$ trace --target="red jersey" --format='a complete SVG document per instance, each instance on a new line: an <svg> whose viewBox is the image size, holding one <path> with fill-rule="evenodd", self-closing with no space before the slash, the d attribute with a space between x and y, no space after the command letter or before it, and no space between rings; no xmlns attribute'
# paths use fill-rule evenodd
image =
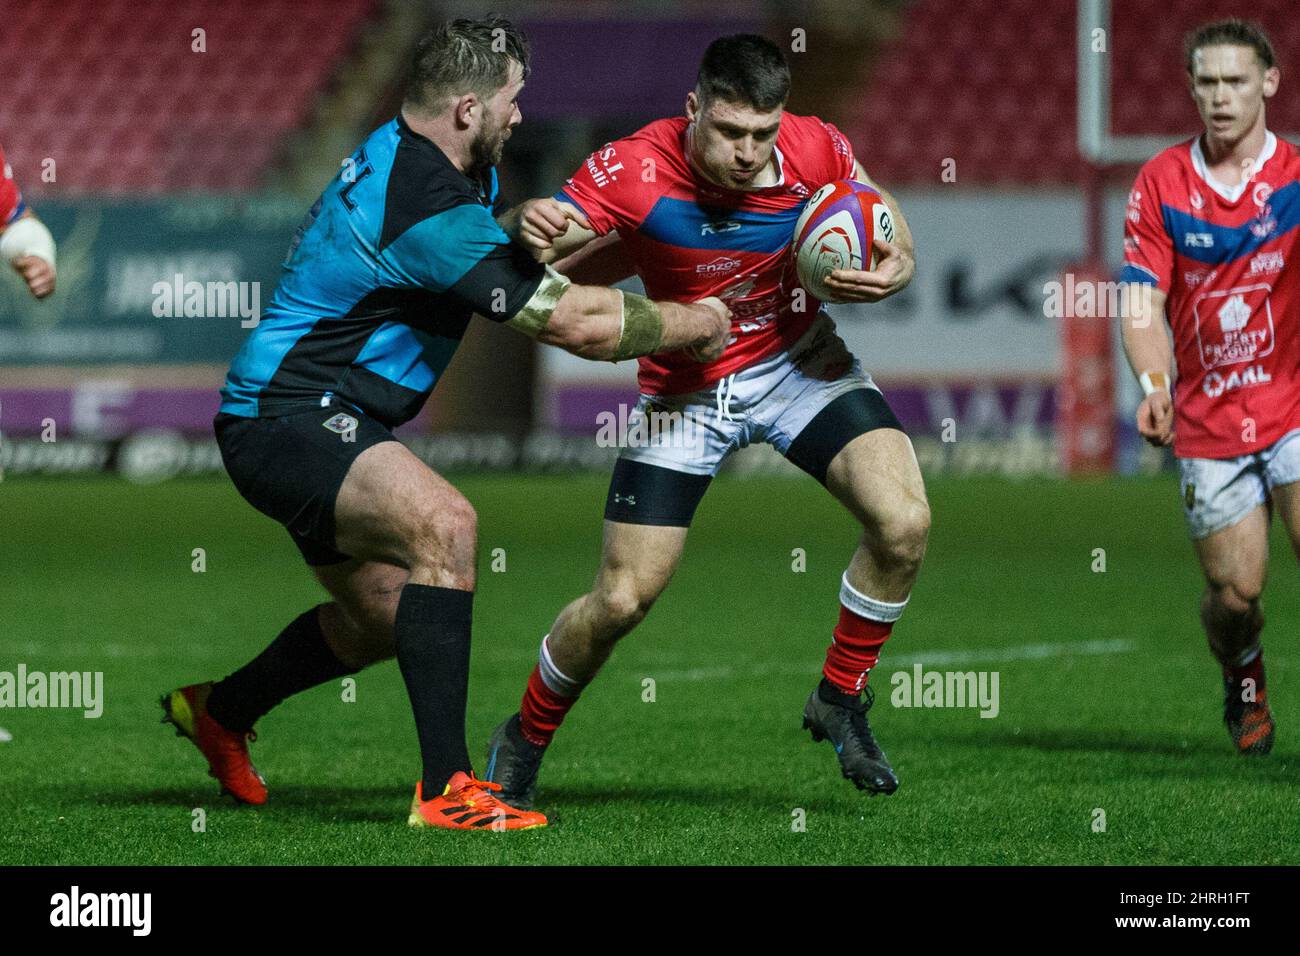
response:
<svg viewBox="0 0 1300 956"><path fill-rule="evenodd" d="M639 385L647 394L674 394L695 391L797 341L814 321L820 303L806 292L794 295L799 286L788 251L796 221L808 197L826 182L853 177L855 164L851 146L835 127L816 118L785 113L772 151L778 178L773 186L738 191L715 185L696 174L686 158L685 135L688 123L684 117L655 121L630 136L607 144L592 154L554 198L580 207L598 235L617 231L651 298L687 302L714 295L725 300L732 313L732 333L722 357L703 365L680 351L639 358Z"/></svg>
<svg viewBox="0 0 1300 956"><path fill-rule="evenodd" d="M1230 458L1264 449L1300 423L1300 271L1290 260L1300 255L1300 149L1269 132L1251 179L1233 188L1210 178L1198 138L1167 149L1143 165L1127 204L1123 280L1154 284L1167 295L1166 313L1173 335L1177 374L1174 396L1176 456L1186 458Z"/></svg>
<svg viewBox="0 0 1300 956"><path fill-rule="evenodd" d="M6 227L20 216L26 208L16 183L13 178L12 170L5 158L3 148L0 146L0 228Z"/></svg>

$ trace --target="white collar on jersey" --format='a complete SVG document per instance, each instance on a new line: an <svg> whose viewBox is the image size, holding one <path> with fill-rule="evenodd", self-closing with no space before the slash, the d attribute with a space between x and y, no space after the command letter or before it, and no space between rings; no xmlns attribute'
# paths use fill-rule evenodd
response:
<svg viewBox="0 0 1300 956"><path fill-rule="evenodd" d="M1200 141L1201 137L1197 136L1193 141L1191 147L1191 157L1194 170L1207 185L1228 202L1236 202L1243 194L1251 178L1273 157L1277 144L1277 138L1273 132L1266 130L1266 136L1263 148L1255 160L1248 176L1241 182L1233 186L1228 186L1210 176Z"/></svg>
<svg viewBox="0 0 1300 956"><path fill-rule="evenodd" d="M784 185L785 181L784 157L779 148L773 143L773 149L778 169L778 177L777 181L769 186L760 188L775 188L773 187Z"/></svg>

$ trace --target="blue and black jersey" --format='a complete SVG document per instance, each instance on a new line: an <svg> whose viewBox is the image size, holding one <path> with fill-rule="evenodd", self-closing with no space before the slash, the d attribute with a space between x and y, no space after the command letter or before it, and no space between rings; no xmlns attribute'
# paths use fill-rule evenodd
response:
<svg viewBox="0 0 1300 956"><path fill-rule="evenodd" d="M449 363L474 311L500 322L512 318L534 295L546 271L520 247L511 243L492 216L499 196L495 168L476 180L459 171L433 142L411 130L400 116L372 133L317 200L296 234L283 267L283 274L269 305L234 360L222 392L221 412L247 417L273 417L313 408L348 405L391 427L414 418Z"/></svg>

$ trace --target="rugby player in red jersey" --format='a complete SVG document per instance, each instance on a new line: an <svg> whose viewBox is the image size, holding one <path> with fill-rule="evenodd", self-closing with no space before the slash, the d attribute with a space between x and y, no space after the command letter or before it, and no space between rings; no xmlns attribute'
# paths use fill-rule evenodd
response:
<svg viewBox="0 0 1300 956"><path fill-rule="evenodd" d="M562 611L544 639L519 711L498 726L489 745L487 778L501 784L517 805L531 806L541 757L564 716L622 638L646 615L678 566L694 511L722 462L735 448L766 441L820 482L860 521L864 534L840 582L838 616L820 682L807 699L803 723L816 740L831 740L845 776L870 793L892 793L899 784L867 721L869 673L904 607L924 554L930 519L922 478L910 441L877 388L834 331L834 324L797 282L788 251L795 223L808 197L826 182L852 178L872 185L842 134L831 123L783 112L791 79L781 49L761 36L741 35L717 39L706 51L683 117L659 120L594 152L554 197L527 202L505 219L505 229L571 274L609 280L637 272L650 294L677 301L717 295L732 309L732 337L719 360L700 365L684 350L639 359L641 398L629 423L658 414L669 423L656 440L623 448L614 470L607 498L603 554L594 587ZM881 192L896 219L895 243L877 239L875 271L837 271L828 282L840 302L874 302L905 287L914 271L910 231L892 198ZM825 623L832 621L831 584L826 581Z"/></svg>
<svg viewBox="0 0 1300 956"><path fill-rule="evenodd" d="M1123 329L1127 356L1146 393L1137 413L1138 430L1152 445L1172 445L1179 464L1185 515L1206 583L1199 610L1210 648L1224 674L1224 720L1236 749L1243 754L1267 754L1273 743L1274 722L1268 703L1260 636L1264 621L1259 601L1265 580L1270 516L1277 509L1296 551L1300 555L1300 363L1300 316L1295 263L1300 221L1300 150L1266 129L1265 100L1277 92L1280 76L1269 40L1256 25L1234 20L1211 23L1188 36L1186 53L1191 92L1205 127L1202 133L1155 156L1141 170L1129 198L1125 229L1126 308Z"/></svg>
<svg viewBox="0 0 1300 956"><path fill-rule="evenodd" d="M56 280L55 256L56 250L54 241L48 230L24 202L2 148L0 148L0 257L10 264L26 283L31 294L38 299L44 298L54 291Z"/></svg>
<svg viewBox="0 0 1300 956"><path fill-rule="evenodd" d="M2 148L0 146L0 257L11 264L26 283L31 294L40 300L55 291L55 243L47 229L24 202ZM0 742L10 739L8 731L0 726Z"/></svg>

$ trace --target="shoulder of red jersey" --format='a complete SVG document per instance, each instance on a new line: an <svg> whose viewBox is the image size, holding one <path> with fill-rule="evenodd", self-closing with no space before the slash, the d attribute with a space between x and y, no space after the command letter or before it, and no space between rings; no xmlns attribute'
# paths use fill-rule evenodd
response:
<svg viewBox="0 0 1300 956"><path fill-rule="evenodd" d="M1153 156L1140 167L1137 178L1140 181L1144 179L1158 181L1192 167L1191 148L1197 138L1193 137L1172 145Z"/></svg>
<svg viewBox="0 0 1300 956"><path fill-rule="evenodd" d="M0 147L0 228L5 227L22 215L26 208L9 164L6 158L2 147Z"/></svg>
<svg viewBox="0 0 1300 956"><path fill-rule="evenodd" d="M689 177L681 140L687 124L685 117L655 120L626 137L609 142L593 152L555 195L556 199L572 202L581 208L598 235L622 228L635 228L674 178Z"/></svg>
<svg viewBox="0 0 1300 956"><path fill-rule="evenodd" d="M1280 159L1283 163L1295 166L1300 162L1300 146L1293 142L1279 135L1275 135L1277 144L1276 149L1275 158Z"/></svg>
<svg viewBox="0 0 1300 956"><path fill-rule="evenodd" d="M854 172L855 161L852 147L847 138L834 124L816 117L784 113L777 142L785 162L798 177L817 186L838 179L851 178Z"/></svg>

